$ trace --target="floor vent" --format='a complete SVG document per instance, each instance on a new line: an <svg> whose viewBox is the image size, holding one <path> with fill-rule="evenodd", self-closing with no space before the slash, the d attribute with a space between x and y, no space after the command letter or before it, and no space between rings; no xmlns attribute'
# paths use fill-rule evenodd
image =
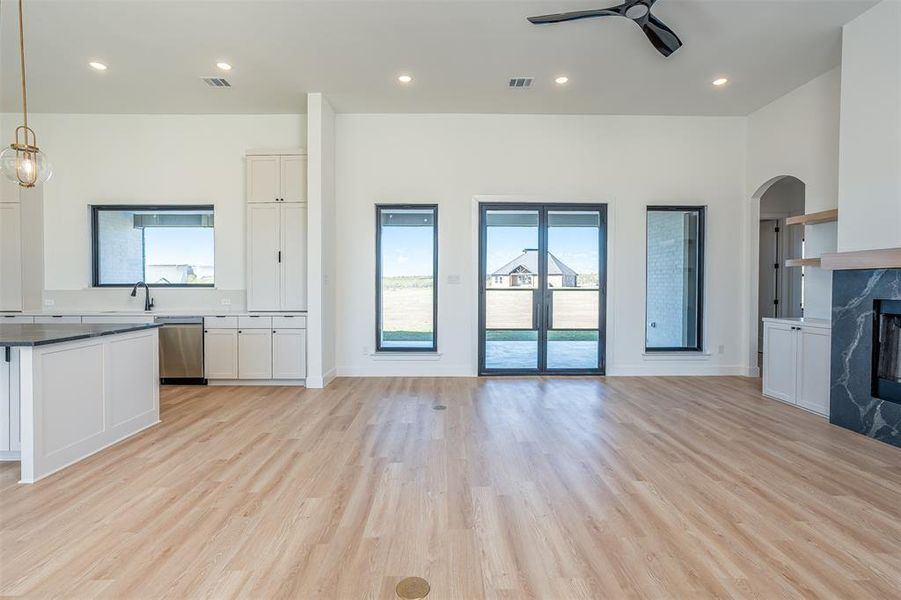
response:
<svg viewBox="0 0 901 600"><path fill-rule="evenodd" d="M396 595L403 600L422 600L430 593L430 585L427 580L419 577L407 577L399 582L396 587Z"/></svg>
<svg viewBox="0 0 901 600"><path fill-rule="evenodd" d="M530 87L535 79L532 77L514 77L509 79L509 88L516 89L525 89Z"/></svg>
<svg viewBox="0 0 901 600"><path fill-rule="evenodd" d="M231 87L231 85L226 79L218 77L204 77L200 78L210 87L219 88L224 88Z"/></svg>

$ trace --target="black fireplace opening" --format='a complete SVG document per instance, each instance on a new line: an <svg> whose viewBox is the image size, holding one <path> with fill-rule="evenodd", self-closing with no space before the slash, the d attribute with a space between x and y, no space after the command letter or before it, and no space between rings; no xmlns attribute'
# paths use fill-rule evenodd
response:
<svg viewBox="0 0 901 600"><path fill-rule="evenodd" d="M875 300L874 305L875 311L873 337L872 390L872 395L877 398L901 404L901 300Z"/></svg>

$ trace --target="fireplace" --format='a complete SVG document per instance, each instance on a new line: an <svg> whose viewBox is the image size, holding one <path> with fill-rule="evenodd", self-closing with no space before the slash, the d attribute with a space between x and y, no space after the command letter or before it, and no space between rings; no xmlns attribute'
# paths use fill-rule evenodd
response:
<svg viewBox="0 0 901 600"><path fill-rule="evenodd" d="M875 309L873 339L872 395L876 398L896 403L901 404L901 300L874 300Z"/></svg>

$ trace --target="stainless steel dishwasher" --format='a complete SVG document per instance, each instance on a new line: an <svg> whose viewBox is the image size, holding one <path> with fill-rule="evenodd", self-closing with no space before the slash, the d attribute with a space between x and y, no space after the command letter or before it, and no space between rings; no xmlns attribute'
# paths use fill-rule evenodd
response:
<svg viewBox="0 0 901 600"><path fill-rule="evenodd" d="M161 324L159 339L160 376L163 383L195 384L202 384L206 383L204 376L203 317L156 317L155 322Z"/></svg>

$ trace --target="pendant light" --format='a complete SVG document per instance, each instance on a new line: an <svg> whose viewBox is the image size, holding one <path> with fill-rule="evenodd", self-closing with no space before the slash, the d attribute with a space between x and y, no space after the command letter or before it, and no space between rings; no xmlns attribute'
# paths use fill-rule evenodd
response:
<svg viewBox="0 0 901 600"><path fill-rule="evenodd" d="M45 154L38 148L34 132L28 125L25 56L22 0L18 0L19 36L20 64L21 68L23 124L16 128L14 143L0 153L0 168L7 178L25 188L30 188L47 181L52 174L52 168Z"/></svg>

